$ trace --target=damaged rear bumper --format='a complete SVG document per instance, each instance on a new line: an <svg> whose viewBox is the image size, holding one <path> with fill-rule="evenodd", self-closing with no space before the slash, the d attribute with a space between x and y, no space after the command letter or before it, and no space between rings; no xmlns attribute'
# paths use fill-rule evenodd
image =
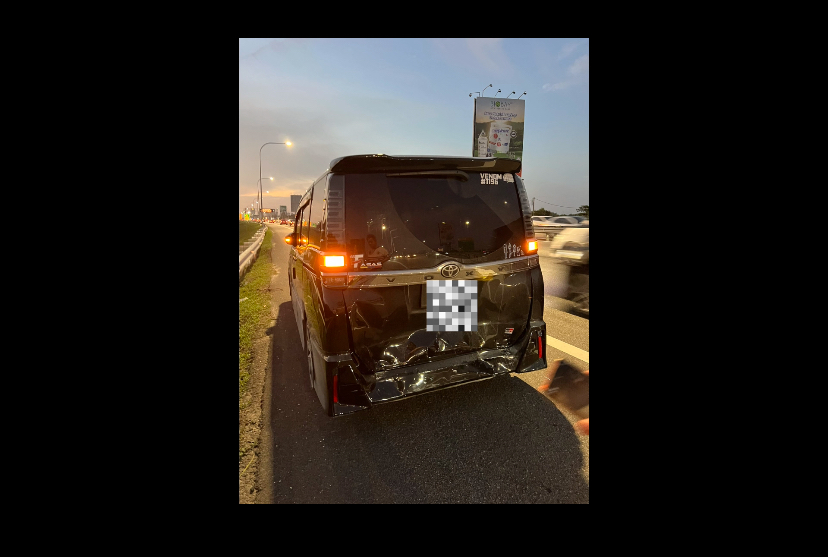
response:
<svg viewBox="0 0 828 557"><path fill-rule="evenodd" d="M545 334L545 322L532 320L518 342L511 346L500 349L484 350L431 362L372 373L365 373L351 354L332 355L324 357L328 382L331 388L330 415L337 416L371 408L375 404L393 401L443 388L447 388L511 373L521 373L544 369L546 365Z"/></svg>

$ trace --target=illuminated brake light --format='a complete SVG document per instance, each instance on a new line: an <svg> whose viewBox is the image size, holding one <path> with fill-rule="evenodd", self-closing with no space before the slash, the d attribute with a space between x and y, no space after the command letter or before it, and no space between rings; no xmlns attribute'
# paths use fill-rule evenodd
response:
<svg viewBox="0 0 828 557"><path fill-rule="evenodd" d="M338 403L338 375L333 376L333 401L334 403Z"/></svg>
<svg viewBox="0 0 828 557"><path fill-rule="evenodd" d="M528 249L530 252L538 250L537 249L537 242L535 241L529 241L528 244Z"/></svg>
<svg viewBox="0 0 828 557"><path fill-rule="evenodd" d="M345 263L344 256L324 256L324 263L325 267L344 267Z"/></svg>

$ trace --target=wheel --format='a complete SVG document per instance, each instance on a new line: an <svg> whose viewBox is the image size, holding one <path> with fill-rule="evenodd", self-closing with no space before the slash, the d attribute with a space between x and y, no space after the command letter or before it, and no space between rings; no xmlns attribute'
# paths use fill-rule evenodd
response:
<svg viewBox="0 0 828 557"><path fill-rule="evenodd" d="M304 330L305 338L305 349L311 390L315 390L315 378L313 360L307 322L305 319L305 332Z"/></svg>
<svg viewBox="0 0 828 557"><path fill-rule="evenodd" d="M586 316L589 316L589 268L586 264L585 266L573 268L569 279L569 287L568 298L575 304L572 310L575 313Z"/></svg>
<svg viewBox="0 0 828 557"><path fill-rule="evenodd" d="M575 305L572 309L572 311L581 315L589 317L589 292L586 293L578 294L574 297L573 301Z"/></svg>

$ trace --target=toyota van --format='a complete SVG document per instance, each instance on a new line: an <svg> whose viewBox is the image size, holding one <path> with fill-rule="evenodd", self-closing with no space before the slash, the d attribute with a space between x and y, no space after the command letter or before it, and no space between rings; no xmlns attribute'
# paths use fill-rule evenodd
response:
<svg viewBox="0 0 828 557"><path fill-rule="evenodd" d="M480 157L355 155L336 158L301 197L293 231L284 240L289 246L288 283L310 385L328 416L337 416L438 389L546 367L543 283L527 196L520 176L521 164L519 160Z"/></svg>

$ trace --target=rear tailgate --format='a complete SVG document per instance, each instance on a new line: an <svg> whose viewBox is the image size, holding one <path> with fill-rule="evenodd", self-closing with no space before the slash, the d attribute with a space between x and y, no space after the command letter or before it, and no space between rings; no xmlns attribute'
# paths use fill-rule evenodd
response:
<svg viewBox="0 0 828 557"><path fill-rule="evenodd" d="M527 234L515 177L511 174L448 172L345 174L332 179L332 188L344 188L345 233L337 240L347 249L349 286L344 292L354 352L367 370L379 371L434 361L479 350L501 348L514 344L526 328L530 317L532 287L526 250ZM444 326L435 326L437 313L428 314L428 283L451 280L468 282L441 283L443 306L435 305ZM473 316L465 315L463 330L447 316L467 313L474 308ZM472 299L477 308L468 306Z"/></svg>
<svg viewBox="0 0 828 557"><path fill-rule="evenodd" d="M438 272L424 273L417 275L400 274L369 277L351 276L352 286L344 291L354 352L368 371L379 371L428 362L479 350L503 348L514 344L523 333L529 321L532 289L530 273L528 269L517 272L507 272L508 263L499 274L496 266L480 267L461 267L461 273L471 272L478 275L484 275L485 280L468 281L476 292L476 325L470 330L431 330L427 321L428 306L427 283L440 279L446 281ZM369 286L389 279L406 283L399 286Z"/></svg>

